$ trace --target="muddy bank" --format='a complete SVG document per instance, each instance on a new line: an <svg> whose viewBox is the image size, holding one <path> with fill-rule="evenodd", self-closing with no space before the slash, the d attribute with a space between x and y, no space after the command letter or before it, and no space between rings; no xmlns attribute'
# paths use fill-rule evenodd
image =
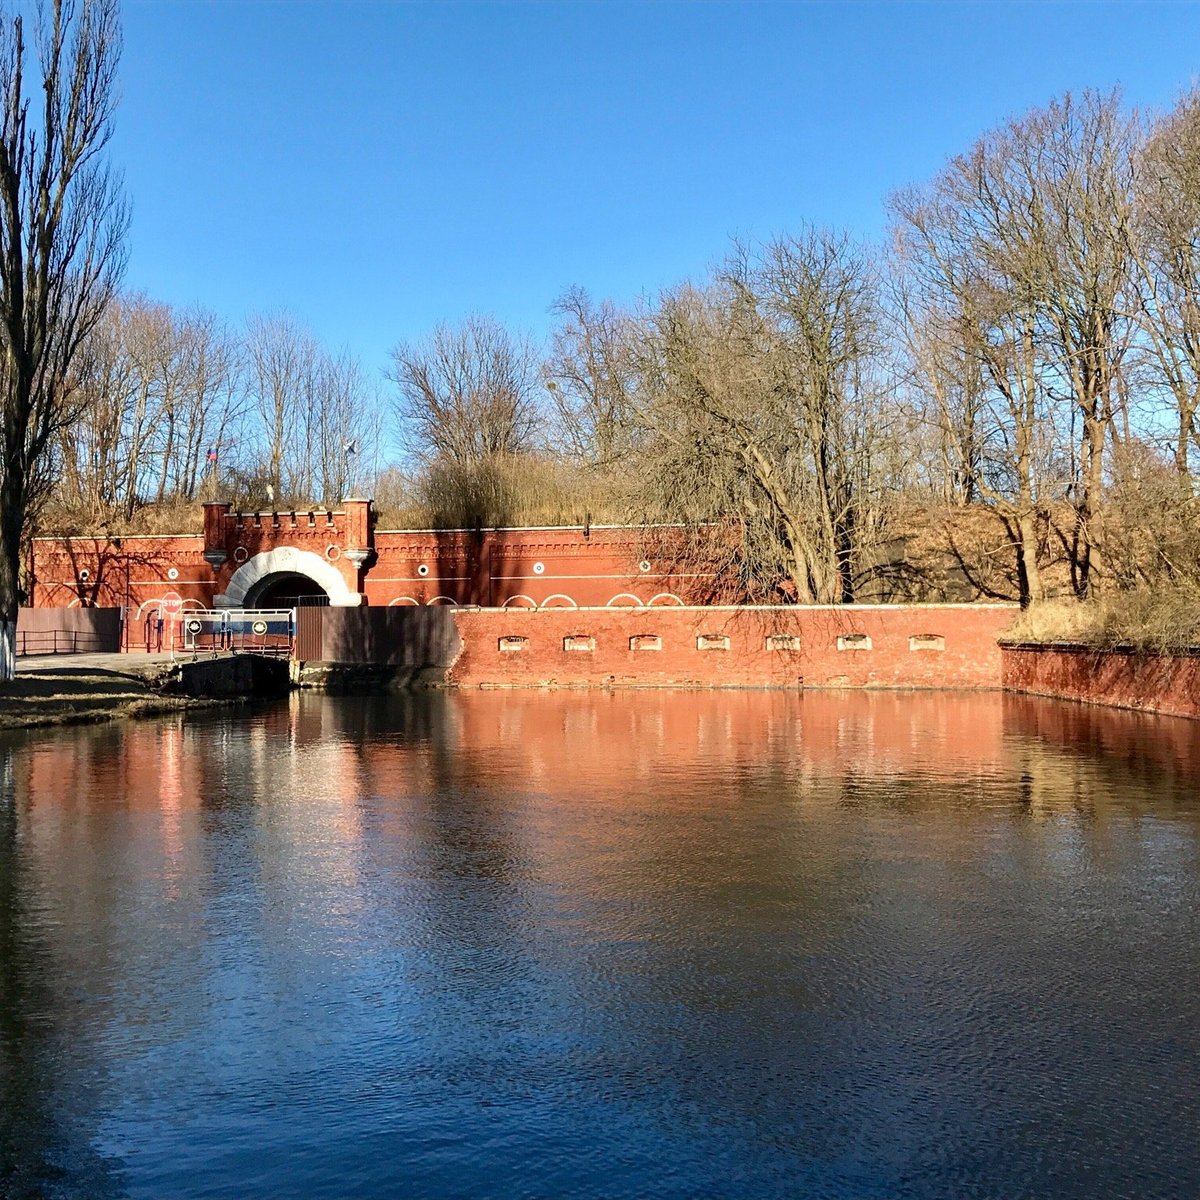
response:
<svg viewBox="0 0 1200 1200"><path fill-rule="evenodd" d="M246 703L283 694L288 688L286 664L249 660L247 655L194 663L100 655L96 656L65 656L60 660L19 663L17 679L0 686L0 729L16 729L145 717Z"/></svg>

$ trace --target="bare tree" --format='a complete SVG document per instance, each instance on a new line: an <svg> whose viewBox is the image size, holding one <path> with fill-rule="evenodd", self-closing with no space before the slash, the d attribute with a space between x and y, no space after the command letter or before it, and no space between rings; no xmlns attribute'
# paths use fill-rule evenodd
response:
<svg viewBox="0 0 1200 1200"><path fill-rule="evenodd" d="M737 521L739 535L733 542L706 533L704 551L738 574L738 591L756 598L806 602L838 602L853 599L874 519L872 510L878 479L872 456L884 424L878 405L878 282L870 258L840 234L811 229L797 237L777 239L757 255L735 253L709 288L682 288L666 296L655 313L643 363L643 395L636 409L636 474L645 515L690 523Z"/></svg>
<svg viewBox="0 0 1200 1200"><path fill-rule="evenodd" d="M318 348L313 336L286 313L252 318L247 332L246 349L250 403L257 417L268 484L276 500L281 502L286 493L297 495L310 491L311 475L306 447L306 428L311 405Z"/></svg>
<svg viewBox="0 0 1200 1200"><path fill-rule="evenodd" d="M127 219L121 191L102 157L111 132L121 34L114 0L53 0L37 36L39 73L29 88L22 18L5 10L0 13L0 246L0 523L0 680L13 677L15 628L20 596L21 543L32 481L58 432L70 421L79 398L72 386L72 370L81 344L101 318L123 264L122 248Z"/></svg>
<svg viewBox="0 0 1200 1200"><path fill-rule="evenodd" d="M1012 159L1008 173L1016 204L1009 220L1023 217L1019 235L1027 245L1018 260L1032 275L1045 328L1046 380L1050 398L1070 411L1059 415L1060 424L1075 433L1070 440L1072 528L1066 546L1075 594L1083 599L1093 592L1102 573L1102 520L1106 454L1122 402L1121 375L1134 330L1126 304L1133 265L1129 252L1135 163L1140 132L1137 116L1123 111L1118 92L1086 92L1076 99L1069 94L1013 125L1009 142Z"/></svg>
<svg viewBox="0 0 1200 1200"><path fill-rule="evenodd" d="M440 324L424 342L398 344L392 353L390 378L397 388L396 412L408 450L419 456L466 464L492 456L519 454L533 449L541 418L537 402L540 367L536 351L529 339L512 334L490 317L472 316L456 327Z"/></svg>
<svg viewBox="0 0 1200 1200"><path fill-rule="evenodd" d="M1078 102L1069 96L985 136L967 154L955 157L929 187L903 193L892 201L907 315L909 349L943 436L956 443L956 462L970 473L971 485L1012 532L1023 604L1044 595L1038 553L1044 525L1058 505L1069 505L1073 524L1063 535L1075 592L1081 599L1095 587L1106 448L1120 403L1119 381L1132 330L1124 311L1130 264L1128 248L1136 122L1121 111L1117 96L1087 94Z"/></svg>
<svg viewBox="0 0 1200 1200"><path fill-rule="evenodd" d="M1177 474L1189 496L1196 494L1196 463L1200 455L1200 204L1200 90L1193 90L1154 126L1140 161L1137 185L1138 210L1133 246L1137 267L1137 309L1146 348L1147 372L1152 400L1164 400L1174 419L1168 437Z"/></svg>
<svg viewBox="0 0 1200 1200"><path fill-rule="evenodd" d="M610 302L594 303L584 289L576 287L567 290L551 308L562 322L553 334L551 354L545 366L546 385L552 399L565 452L584 463L603 468L612 467L626 448L625 440L636 395L638 379L636 347L641 330L634 318L620 311Z"/></svg>
<svg viewBox="0 0 1200 1200"><path fill-rule="evenodd" d="M344 350L340 355L321 354L316 364L315 404L309 415L309 456L315 473L314 492L327 503L333 503L350 495L361 479L368 478L374 473L379 437L379 402L373 386L369 383L360 363Z"/></svg>

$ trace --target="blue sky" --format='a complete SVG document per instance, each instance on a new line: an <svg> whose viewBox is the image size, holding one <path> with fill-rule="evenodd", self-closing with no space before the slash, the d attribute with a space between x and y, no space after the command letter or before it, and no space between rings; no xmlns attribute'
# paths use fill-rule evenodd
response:
<svg viewBox="0 0 1200 1200"><path fill-rule="evenodd" d="M762 237L812 221L879 238L889 192L925 178L986 129L1068 89L1122 85L1131 103L1162 107L1200 75L1200 4L951 4L587 3L433 4L300 0L125 0L121 106L112 156L125 175L134 210L126 285L172 303L205 305L236 321L253 311L286 307L334 346L348 345L372 368L383 368L392 344L475 310L543 335L551 302L569 284L624 301L697 274L722 255L732 236Z"/></svg>

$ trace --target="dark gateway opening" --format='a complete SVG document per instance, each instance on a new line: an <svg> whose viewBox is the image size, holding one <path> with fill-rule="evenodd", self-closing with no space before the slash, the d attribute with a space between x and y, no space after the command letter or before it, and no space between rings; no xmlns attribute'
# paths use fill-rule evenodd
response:
<svg viewBox="0 0 1200 1200"><path fill-rule="evenodd" d="M294 573L277 573L266 577L247 595L245 604L248 608L271 609L284 609L302 606L328 606L330 599L326 591L308 576Z"/></svg>

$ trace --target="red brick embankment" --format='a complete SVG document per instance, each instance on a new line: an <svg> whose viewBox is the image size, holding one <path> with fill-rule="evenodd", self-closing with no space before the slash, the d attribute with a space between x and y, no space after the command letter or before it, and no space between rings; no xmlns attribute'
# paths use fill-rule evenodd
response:
<svg viewBox="0 0 1200 1200"><path fill-rule="evenodd" d="M1023 645L1001 647L1002 685L1008 690L1171 715L1200 718L1200 655L1154 655L1116 649L1099 650L1078 646L1043 646Z"/></svg>

